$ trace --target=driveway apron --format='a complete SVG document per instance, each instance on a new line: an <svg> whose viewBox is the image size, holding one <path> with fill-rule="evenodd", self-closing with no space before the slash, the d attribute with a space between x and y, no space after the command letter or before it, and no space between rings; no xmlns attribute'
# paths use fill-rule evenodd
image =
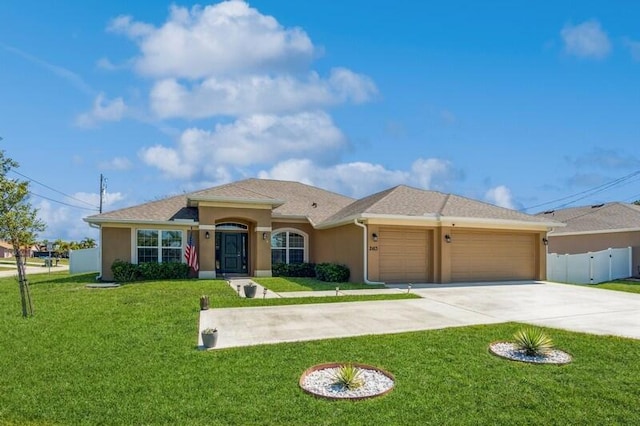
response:
<svg viewBox="0 0 640 426"><path fill-rule="evenodd" d="M640 294L634 294L568 285L536 282L517 282L455 285L437 285L411 290L422 299L298 305L246 308L229 308L201 311L199 328L216 327L219 331L217 348L221 348L366 335L382 334L514 321L589 333L620 336L640 339Z"/></svg>

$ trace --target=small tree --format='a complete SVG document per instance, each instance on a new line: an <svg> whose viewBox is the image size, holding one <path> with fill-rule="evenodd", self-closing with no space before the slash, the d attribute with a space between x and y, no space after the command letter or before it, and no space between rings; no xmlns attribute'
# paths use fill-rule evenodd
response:
<svg viewBox="0 0 640 426"><path fill-rule="evenodd" d="M12 244L15 255L22 306L22 313L24 317L33 315L33 306L30 295L28 282L22 259L22 247L28 247L35 241L36 233L45 230L45 224L36 217L37 210L32 207L28 201L28 182L8 178L6 173L19 166L17 162L5 156L5 151L0 149L0 238Z"/></svg>
<svg viewBox="0 0 640 426"><path fill-rule="evenodd" d="M633 204L638 205L640 205L640 200L637 200L633 202Z"/></svg>

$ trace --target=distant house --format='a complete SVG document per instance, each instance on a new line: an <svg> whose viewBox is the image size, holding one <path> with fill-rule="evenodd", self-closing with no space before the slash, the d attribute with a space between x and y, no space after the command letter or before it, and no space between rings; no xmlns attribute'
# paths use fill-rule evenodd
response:
<svg viewBox="0 0 640 426"><path fill-rule="evenodd" d="M632 247L632 269L635 276L640 276L640 206L632 204L617 202L555 210L540 213L536 216L555 220L565 223L566 227L552 230L548 235L549 244L548 249L549 253L572 254L600 251L610 248L619 248Z"/></svg>
<svg viewBox="0 0 640 426"><path fill-rule="evenodd" d="M0 241L0 258L8 258L13 256L13 246L10 244L6 242L2 241Z"/></svg>
<svg viewBox="0 0 640 426"><path fill-rule="evenodd" d="M546 279L546 251L543 243L549 228L562 225L554 221L529 215L460 196L402 186L397 186L358 200L301 183L273 180L247 179L237 182L87 217L85 221L100 228L101 272L104 279L112 279L110 265L118 259L134 263L184 261L184 250L192 234L200 263L199 278L212 278L223 275L271 276L273 263L334 262L350 267L352 281L363 282L446 283L450 282Z"/></svg>

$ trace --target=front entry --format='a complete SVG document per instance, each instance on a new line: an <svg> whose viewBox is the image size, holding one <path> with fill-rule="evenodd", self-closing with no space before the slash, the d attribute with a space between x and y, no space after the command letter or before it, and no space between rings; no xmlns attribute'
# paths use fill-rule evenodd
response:
<svg viewBox="0 0 640 426"><path fill-rule="evenodd" d="M246 274L248 269L248 233L222 232L216 232L216 259L217 273L228 274Z"/></svg>

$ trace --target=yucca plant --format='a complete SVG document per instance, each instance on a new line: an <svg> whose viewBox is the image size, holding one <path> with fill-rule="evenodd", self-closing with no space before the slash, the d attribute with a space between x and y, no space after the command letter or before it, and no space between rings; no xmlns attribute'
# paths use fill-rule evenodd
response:
<svg viewBox="0 0 640 426"><path fill-rule="evenodd" d="M363 385L364 381L362 375L361 369L351 364L344 364L339 366L334 375L335 384L340 385L345 388L349 390L357 389Z"/></svg>
<svg viewBox="0 0 640 426"><path fill-rule="evenodd" d="M515 343L517 347L524 351L528 356L544 355L550 352L553 348L553 344L552 340L544 331L539 328L533 327L527 327L522 329L521 329L514 334Z"/></svg>

